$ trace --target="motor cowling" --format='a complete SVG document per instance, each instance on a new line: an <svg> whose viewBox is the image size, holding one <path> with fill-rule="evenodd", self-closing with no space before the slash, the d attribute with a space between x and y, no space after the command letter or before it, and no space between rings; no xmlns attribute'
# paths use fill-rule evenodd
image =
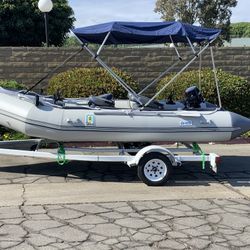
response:
<svg viewBox="0 0 250 250"><path fill-rule="evenodd" d="M197 86L193 86L188 88L185 90L185 104L186 108L191 109L199 108L202 106L200 105L203 101L204 103L204 99L200 91Z"/></svg>

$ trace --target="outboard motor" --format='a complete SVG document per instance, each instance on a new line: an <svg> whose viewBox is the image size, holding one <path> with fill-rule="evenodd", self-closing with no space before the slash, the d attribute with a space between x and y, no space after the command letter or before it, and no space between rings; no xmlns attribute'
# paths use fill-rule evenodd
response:
<svg viewBox="0 0 250 250"><path fill-rule="evenodd" d="M200 90L195 86L194 86L187 88L185 91L185 105L187 109L193 109L202 107L199 105L205 100L200 92Z"/></svg>

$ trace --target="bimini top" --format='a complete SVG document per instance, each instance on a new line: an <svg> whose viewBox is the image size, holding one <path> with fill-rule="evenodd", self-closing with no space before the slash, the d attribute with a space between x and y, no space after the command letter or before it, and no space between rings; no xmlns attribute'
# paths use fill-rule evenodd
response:
<svg viewBox="0 0 250 250"><path fill-rule="evenodd" d="M221 30L217 29L205 28L197 26L179 22L171 21L173 22L112 22L80 28L72 30L75 35L84 43L89 43L102 44L107 34L110 32L109 36L105 43L105 44L109 45L114 44L146 44L171 43L171 37L174 43L178 43L176 42L188 43L187 36L191 42L196 42L211 41L215 39L220 34Z"/></svg>

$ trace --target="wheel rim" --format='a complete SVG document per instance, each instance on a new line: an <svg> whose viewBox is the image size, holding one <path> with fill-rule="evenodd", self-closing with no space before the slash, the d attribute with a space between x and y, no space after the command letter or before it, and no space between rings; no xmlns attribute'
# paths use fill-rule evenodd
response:
<svg viewBox="0 0 250 250"><path fill-rule="evenodd" d="M163 180L167 173L167 166L165 162L163 160L159 159L152 159L146 163L144 167L144 174L147 179L153 182L157 182Z"/></svg>

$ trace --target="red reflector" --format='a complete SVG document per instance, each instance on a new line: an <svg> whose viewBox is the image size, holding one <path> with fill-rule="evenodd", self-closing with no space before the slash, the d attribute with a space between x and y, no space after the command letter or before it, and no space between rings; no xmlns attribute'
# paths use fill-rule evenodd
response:
<svg viewBox="0 0 250 250"><path fill-rule="evenodd" d="M219 164L221 161L221 157L219 156L217 156L215 160L216 164Z"/></svg>

